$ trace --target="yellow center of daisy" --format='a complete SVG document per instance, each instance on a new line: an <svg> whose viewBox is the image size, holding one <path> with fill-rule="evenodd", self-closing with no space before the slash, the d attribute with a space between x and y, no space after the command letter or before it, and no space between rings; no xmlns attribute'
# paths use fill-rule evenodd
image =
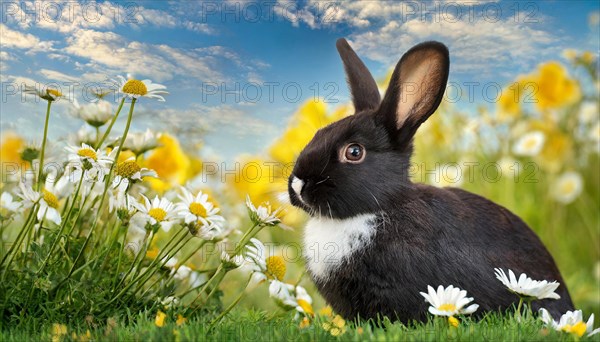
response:
<svg viewBox="0 0 600 342"><path fill-rule="evenodd" d="M581 321L573 325L566 324L562 329L562 330L569 333L572 333L580 337L587 331L587 325L583 322Z"/></svg>
<svg viewBox="0 0 600 342"><path fill-rule="evenodd" d="M141 171L141 167L134 161L132 160L128 160L130 161L125 161L117 164L116 171L115 169L116 174L120 176L125 178L129 178L136 174L137 172Z"/></svg>
<svg viewBox="0 0 600 342"><path fill-rule="evenodd" d="M576 188L575 183L571 181L567 182L562 185L562 189L561 189L563 193L568 194L574 192L575 188Z"/></svg>
<svg viewBox="0 0 600 342"><path fill-rule="evenodd" d="M89 148L83 148L78 150L77 155L84 158L89 158L95 160L93 161L97 161L97 153L93 150Z"/></svg>
<svg viewBox="0 0 600 342"><path fill-rule="evenodd" d="M299 306L303 309L305 313L311 315L311 316L314 315L314 311L311 304L305 300L301 299L299 299L297 300L298 306Z"/></svg>
<svg viewBox="0 0 600 342"><path fill-rule="evenodd" d="M456 306L454 304L450 304L449 303L445 304L443 304L437 308L441 311L446 311L451 312L456 311Z"/></svg>
<svg viewBox="0 0 600 342"><path fill-rule="evenodd" d="M51 95L56 98L62 96L62 93L59 91L55 89L47 89L46 91L48 95Z"/></svg>
<svg viewBox="0 0 600 342"><path fill-rule="evenodd" d="M524 145L525 149L529 150L534 148L538 143L539 142L535 139L531 138L527 140L526 140Z"/></svg>
<svg viewBox="0 0 600 342"><path fill-rule="evenodd" d="M281 256L271 256L266 259L267 277L270 279L276 279L281 281L285 275L286 271L286 266L285 262Z"/></svg>
<svg viewBox="0 0 600 342"><path fill-rule="evenodd" d="M164 220L166 217L167 213L164 209L160 208L153 208L148 211L148 215L150 216L159 222Z"/></svg>
<svg viewBox="0 0 600 342"><path fill-rule="evenodd" d="M128 80L124 85L122 89L123 92L126 93L134 95L142 96L146 95L148 91L146 86L142 81L136 80Z"/></svg>
<svg viewBox="0 0 600 342"><path fill-rule="evenodd" d="M47 204L50 207L55 209L58 208L59 203L58 202L58 198L53 194L45 189L44 189L42 193L43 193L43 199Z"/></svg>
<svg viewBox="0 0 600 342"><path fill-rule="evenodd" d="M196 202L194 202L190 204L189 209L191 213L195 215L203 218L207 216L207 212L205 207L200 203Z"/></svg>

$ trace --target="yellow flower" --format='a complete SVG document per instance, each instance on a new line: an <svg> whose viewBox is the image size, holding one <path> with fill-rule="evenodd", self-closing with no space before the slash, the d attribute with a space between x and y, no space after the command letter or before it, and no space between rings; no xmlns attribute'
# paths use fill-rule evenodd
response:
<svg viewBox="0 0 600 342"><path fill-rule="evenodd" d="M539 120L532 121L526 123L527 129L543 132L545 138L541 151L534 157L534 161L543 169L549 172L554 173L558 172L574 158L574 145L570 135L562 132L555 122L548 120L543 121Z"/></svg>
<svg viewBox="0 0 600 342"><path fill-rule="evenodd" d="M573 49L565 49L562 54L564 58L570 61L574 61L577 57L577 51Z"/></svg>
<svg viewBox="0 0 600 342"><path fill-rule="evenodd" d="M587 64L591 64L595 61L595 57L593 53L589 51L586 51L582 53L581 58L582 62Z"/></svg>
<svg viewBox="0 0 600 342"><path fill-rule="evenodd" d="M303 317L303 318L299 325L299 328L302 329L308 328L310 325L310 321L307 317Z"/></svg>
<svg viewBox="0 0 600 342"><path fill-rule="evenodd" d="M320 316L333 317L333 312L332 307L328 305L320 309L318 313L319 313Z"/></svg>
<svg viewBox="0 0 600 342"><path fill-rule="evenodd" d="M534 96L537 101L536 105L538 109L543 111L548 109L560 107L570 104L576 101L580 98L581 94L579 86L577 82L569 77L565 68L560 63L552 61L539 66L538 73L532 77L530 81L536 86Z"/></svg>
<svg viewBox="0 0 600 342"><path fill-rule="evenodd" d="M24 139L17 135L11 132L2 132L0 135L2 139L0 142L0 164L5 165L0 172L0 178L4 181L8 180L11 177L17 177L17 174L12 174L12 172L23 172L30 168L30 162L23 158L27 158L26 154L28 154ZM32 148L30 149L33 153L29 153L32 157L35 153ZM3 173L7 171L7 175ZM11 173L8 173L9 169Z"/></svg>
<svg viewBox="0 0 600 342"><path fill-rule="evenodd" d="M305 103L293 117L291 123L284 134L271 145L269 152L270 156L277 162L285 164L294 162L301 151L310 141L318 129L319 129L348 115L348 106L342 106L329 115L326 110L326 106L324 102L310 100Z"/></svg>
<svg viewBox="0 0 600 342"><path fill-rule="evenodd" d="M269 158L245 157L240 161L241 169L237 179L232 184L241 198L248 196L256 203L269 202L278 207L284 204L278 196L287 197L287 179L297 157L302 150L310 141L317 130L348 115L349 106L341 106L332 113L328 113L324 102L309 100L303 104L293 117L286 131L268 148ZM304 216L300 211L294 208L289 208L284 215L283 219L286 224L293 225L299 222ZM229 177L227 181L232 181L233 177ZM260 174L255 173L258 168Z"/></svg>
<svg viewBox="0 0 600 342"><path fill-rule="evenodd" d="M150 249L146 252L146 258L151 259L155 259L158 255L160 251L158 248L154 247Z"/></svg>
<svg viewBox="0 0 600 342"><path fill-rule="evenodd" d="M165 313L159 310L157 313L155 320L155 325L158 327L163 327L165 324L165 320L167 316Z"/></svg>
<svg viewBox="0 0 600 342"><path fill-rule="evenodd" d="M186 318L180 314L177 316L176 325L179 326L180 326L186 323L187 322L187 318Z"/></svg>
<svg viewBox="0 0 600 342"><path fill-rule="evenodd" d="M266 160L255 157L243 157L239 160L240 168L240 173L234 177L234 176L227 177L227 181L235 188L240 197L246 197L247 193L255 203L274 202L273 195L274 192L285 193L287 190L287 182L280 173L282 171L282 167Z"/></svg>
<svg viewBox="0 0 600 342"><path fill-rule="evenodd" d="M189 157L185 154L176 138L168 134L162 134L158 140L160 146L153 150L146 160L144 166L155 171L159 178L147 178L143 179L150 183L155 191L162 192L171 188L172 186L184 184L190 177L190 170L191 162Z"/></svg>
<svg viewBox="0 0 600 342"><path fill-rule="evenodd" d="M540 154L536 158L542 168L554 173L559 171L573 156L573 143L570 136L559 131L554 131L547 134L546 142Z"/></svg>
<svg viewBox="0 0 600 342"><path fill-rule="evenodd" d="M86 342L91 341L92 338L90 330L87 330L85 334L79 335L74 332L71 335L71 337L73 341Z"/></svg>
<svg viewBox="0 0 600 342"><path fill-rule="evenodd" d="M450 325L454 327L458 327L459 323L458 318L457 320L454 316L450 316L449 318L448 316L448 321Z"/></svg>
<svg viewBox="0 0 600 342"><path fill-rule="evenodd" d="M52 327L52 340L53 342L62 340L60 339L67 334L67 326L63 324L54 323Z"/></svg>
<svg viewBox="0 0 600 342"><path fill-rule="evenodd" d="M345 333L346 331L346 323L344 319L339 315L337 315L330 321L332 322L324 322L321 326L333 336L339 336Z"/></svg>
<svg viewBox="0 0 600 342"><path fill-rule="evenodd" d="M505 121L513 119L518 117L521 111L520 102L524 92L523 82L519 81L512 84L508 87L502 90L502 92L498 100L498 117L501 121Z"/></svg>

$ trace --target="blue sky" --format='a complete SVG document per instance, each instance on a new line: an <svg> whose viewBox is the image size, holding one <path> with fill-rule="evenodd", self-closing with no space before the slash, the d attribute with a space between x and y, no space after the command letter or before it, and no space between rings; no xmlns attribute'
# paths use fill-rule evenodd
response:
<svg viewBox="0 0 600 342"><path fill-rule="evenodd" d="M490 1L433 1L408 3L371 1L349 2L308 1L290 2L192 2L145 1L129 2L6 2L2 4L0 45L2 93L0 131L16 131L33 140L40 140L44 104L29 101L22 103L20 94L15 94L10 85L56 82L66 89L69 82L77 83L75 95L81 103L83 85L126 74L165 84L170 92L166 102L142 101L136 111L135 131L150 128L175 131L188 142L204 141L209 152L227 159L243 153L259 153L279 135L296 109L319 89L319 95L331 94L330 101L346 102L349 96L335 44L337 38L346 37L377 78L383 78L404 52L418 42L434 39L444 42L450 47L452 66L450 80L460 85L470 82L505 84L520 74L529 72L540 62L560 58L563 49L589 50L598 54L598 1L542 1L538 2ZM51 138L62 138L82 124L69 115L69 104L65 101L56 105L50 131ZM468 109L471 104L465 94L458 105ZM481 90L476 88L475 103L481 103Z"/></svg>

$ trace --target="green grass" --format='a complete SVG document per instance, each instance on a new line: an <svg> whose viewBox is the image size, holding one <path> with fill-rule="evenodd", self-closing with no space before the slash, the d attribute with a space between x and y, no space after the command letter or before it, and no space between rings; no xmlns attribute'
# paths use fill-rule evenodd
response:
<svg viewBox="0 0 600 342"><path fill-rule="evenodd" d="M74 340L72 333L83 335L89 329L93 341L111 340L142 341L193 341L197 340L218 341L245 340L264 341L326 341L330 340L355 341L434 341L443 340L466 341L502 340L507 341L538 341L542 339L556 341L577 341L577 336L545 329L539 320L527 319L520 323L510 315L491 314L478 321L473 321L468 318L464 318L458 328L450 327L444 318L434 318L426 324L415 324L407 326L385 320L378 323L366 322L348 323L346 331L338 337L333 336L321 326L320 317L308 328L301 329L291 314L273 314L262 311L236 309L211 331L207 331L210 318L206 316L189 321L180 327L176 325L172 316L163 327L157 327L154 323L154 315L140 314L134 324L124 325L117 320L114 325L92 323L69 327L67 334L62 340ZM14 326L0 332L0 340L7 341L39 340L46 341L52 339L52 324L36 321L23 326ZM600 341L600 335L581 340Z"/></svg>

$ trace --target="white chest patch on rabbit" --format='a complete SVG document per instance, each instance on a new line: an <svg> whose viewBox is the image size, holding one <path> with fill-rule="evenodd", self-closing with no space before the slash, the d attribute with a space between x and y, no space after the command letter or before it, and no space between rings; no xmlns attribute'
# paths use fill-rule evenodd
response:
<svg viewBox="0 0 600 342"><path fill-rule="evenodd" d="M304 251L307 261L307 266L313 276L321 280L326 280L330 275L334 271L349 257L353 254L361 251L371 242L376 231L374 220L376 216L372 214L366 214L342 220L327 218L311 218L308 222L305 228L304 239Z"/></svg>

